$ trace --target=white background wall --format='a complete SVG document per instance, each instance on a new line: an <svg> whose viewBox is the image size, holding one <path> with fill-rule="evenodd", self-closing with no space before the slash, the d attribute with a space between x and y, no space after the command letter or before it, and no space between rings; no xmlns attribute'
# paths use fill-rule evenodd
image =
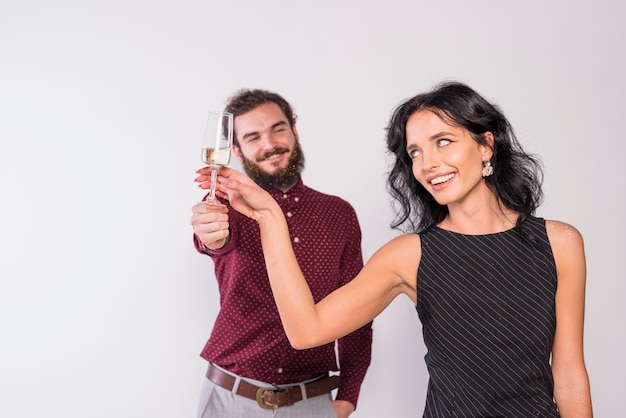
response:
<svg viewBox="0 0 626 418"><path fill-rule="evenodd" d="M622 415L626 376L625 286L624 119L626 92L626 5L618 0L574 1L380 1L130 0L87 1L0 0L0 417L119 418L174 418L195 416L197 397L206 364L199 356L217 311L218 297L210 260L197 254L191 245L190 206L204 194L193 185L207 110L221 108L226 98L240 86L274 89L294 104L307 163L304 179L309 186L344 197L355 206L363 228L365 259L395 234L388 226L392 217L385 185L384 129L394 105L444 79L463 80L503 108L528 150L544 157L546 200L538 215L573 223L585 235L588 260L586 353L597 417L614 417ZM400 298L375 321L374 359L365 381L356 417L421 417L427 380L419 321L408 299Z"/></svg>

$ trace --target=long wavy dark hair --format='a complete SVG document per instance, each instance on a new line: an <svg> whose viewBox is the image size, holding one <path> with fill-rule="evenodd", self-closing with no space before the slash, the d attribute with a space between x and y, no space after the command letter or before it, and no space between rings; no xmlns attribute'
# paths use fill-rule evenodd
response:
<svg viewBox="0 0 626 418"><path fill-rule="evenodd" d="M467 85L457 82L444 82L429 92L420 94L405 101L396 108L387 127L387 149L394 159L388 178L388 189L394 201L393 206L396 215L391 225L392 228L406 231L419 232L444 220L448 213L447 205L440 205L433 197L414 177L412 169L412 160L407 152L406 125L410 116L419 111L426 110L432 111L448 123L467 129L477 143L488 146L484 136L487 131L494 135L493 155L490 161L494 170L492 175L485 178L486 183L505 207L520 214L517 221L518 225L529 215L533 214L543 199L542 187L543 171L539 157L525 152L516 137L512 127L498 106L490 103Z"/></svg>

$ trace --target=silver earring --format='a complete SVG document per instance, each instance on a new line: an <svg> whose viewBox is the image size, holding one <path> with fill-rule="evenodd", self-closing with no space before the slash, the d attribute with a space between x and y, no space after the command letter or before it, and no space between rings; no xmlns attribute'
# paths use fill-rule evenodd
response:
<svg viewBox="0 0 626 418"><path fill-rule="evenodd" d="M493 174L493 168L490 161L485 161L484 164L484 166L482 170L482 175L483 177L487 177Z"/></svg>

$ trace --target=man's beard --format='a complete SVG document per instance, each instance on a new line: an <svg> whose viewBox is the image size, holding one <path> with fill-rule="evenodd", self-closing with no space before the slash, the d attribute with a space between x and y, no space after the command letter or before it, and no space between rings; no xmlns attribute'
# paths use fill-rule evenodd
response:
<svg viewBox="0 0 626 418"><path fill-rule="evenodd" d="M301 172L304 168L305 159L298 140L296 141L292 152L289 158L288 165L283 169L281 169L274 173L268 173L262 169L254 162L242 156L242 164L245 172L253 181L266 190L269 189L283 190L292 187L299 180ZM262 158L267 158L279 152L284 152L285 148L276 148L265 154Z"/></svg>

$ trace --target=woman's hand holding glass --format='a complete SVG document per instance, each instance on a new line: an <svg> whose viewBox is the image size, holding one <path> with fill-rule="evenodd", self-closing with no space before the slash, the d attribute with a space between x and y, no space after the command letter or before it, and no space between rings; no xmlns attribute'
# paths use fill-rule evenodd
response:
<svg viewBox="0 0 626 418"><path fill-rule="evenodd" d="M229 201L231 207L249 218L259 221L265 216L271 213L275 215L282 215L280 208L272 196L244 174L236 170L226 167L218 169L218 183L216 187L216 195ZM204 168L197 171L199 176L194 180L199 183L199 187L205 189L210 187L210 179L212 176L209 168Z"/></svg>

